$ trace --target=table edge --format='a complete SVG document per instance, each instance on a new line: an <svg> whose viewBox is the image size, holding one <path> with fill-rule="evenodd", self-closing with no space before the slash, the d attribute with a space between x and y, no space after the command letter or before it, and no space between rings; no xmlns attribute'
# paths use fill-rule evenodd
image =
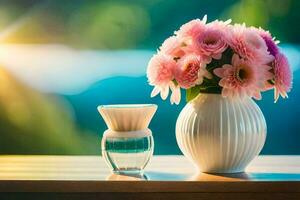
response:
<svg viewBox="0 0 300 200"><path fill-rule="evenodd" d="M0 183L0 192L53 192L62 193L77 192L81 193L102 192L104 193L109 192L125 192L129 193L134 192L142 193L153 192L188 192L209 193L213 192L228 193L242 192L261 193L300 193L300 181L258 181L260 182L252 181L242 181L244 182L228 181L224 182L216 181L201 182L195 181L132 181L73 181L39 180L31 180L33 181L25 180L2 180Z"/></svg>

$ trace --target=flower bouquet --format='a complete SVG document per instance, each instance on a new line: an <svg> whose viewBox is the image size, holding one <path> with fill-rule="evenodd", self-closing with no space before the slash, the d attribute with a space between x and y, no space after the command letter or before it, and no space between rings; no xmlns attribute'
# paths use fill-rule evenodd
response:
<svg viewBox="0 0 300 200"><path fill-rule="evenodd" d="M248 27L244 24L231 24L231 20L223 21L216 20L208 23L205 15L202 20L198 19L193 20L181 26L175 34L164 41L158 51L149 62L147 70L147 75L150 85L155 86L150 96L153 97L160 93L161 99L166 99L170 89L172 93L170 99L171 103L179 104L181 97L181 89L185 89L187 103L178 117L176 125L176 136L177 142L183 154L195 164L200 171L222 173L243 172L248 163L260 152L264 144L266 136L266 122L260 109L252 99L261 99L261 92L274 89L274 102L278 100L279 96L286 97L292 86L292 75L287 58L279 49L277 40L267 31L254 27Z"/></svg>
<svg viewBox="0 0 300 200"><path fill-rule="evenodd" d="M196 19L185 24L172 36L166 39L155 55L151 59L148 66L147 74L150 85L155 86L150 96L153 97L160 93L162 99L166 99L170 89L172 92L170 100L172 104L179 104L181 97L180 88L186 89L186 98L188 102L200 93L221 93L223 97L238 97L242 98L246 96L261 100L261 92L267 90L274 89L274 98L276 103L280 94L284 99L291 88L292 74L286 56L281 53L277 45L279 43L269 32L262 29L263 28L248 27L244 24L230 24L231 20L223 21L216 20L207 24L207 18L205 15L202 20Z"/></svg>

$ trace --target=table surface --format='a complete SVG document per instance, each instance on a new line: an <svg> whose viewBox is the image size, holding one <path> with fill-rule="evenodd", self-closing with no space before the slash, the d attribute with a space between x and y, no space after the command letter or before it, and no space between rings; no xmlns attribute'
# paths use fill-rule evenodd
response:
<svg viewBox="0 0 300 200"><path fill-rule="evenodd" d="M251 162L245 173L229 174L216 174L198 173L190 162L184 156L154 156L146 168L143 176L125 176L112 174L102 158L98 156L8 156L0 156L0 192L283 192L300 193L300 156L260 156Z"/></svg>

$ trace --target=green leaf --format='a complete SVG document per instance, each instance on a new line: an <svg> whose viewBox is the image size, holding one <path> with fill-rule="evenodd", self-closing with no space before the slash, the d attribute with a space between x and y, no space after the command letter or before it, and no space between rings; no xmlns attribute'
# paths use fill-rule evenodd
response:
<svg viewBox="0 0 300 200"><path fill-rule="evenodd" d="M208 64L206 68L209 72L211 72L216 68L221 67L225 64L230 64L231 62L232 57L234 52L233 51L231 48L227 48L222 54L222 55L221 59L217 60L216 59L212 59L211 63Z"/></svg>
<svg viewBox="0 0 300 200"><path fill-rule="evenodd" d="M176 87L178 85L178 81L177 83L176 79L174 79L172 80Z"/></svg>
<svg viewBox="0 0 300 200"><path fill-rule="evenodd" d="M195 86L186 90L186 102L188 102L195 98L199 93L200 91L200 86L198 85L196 86Z"/></svg>

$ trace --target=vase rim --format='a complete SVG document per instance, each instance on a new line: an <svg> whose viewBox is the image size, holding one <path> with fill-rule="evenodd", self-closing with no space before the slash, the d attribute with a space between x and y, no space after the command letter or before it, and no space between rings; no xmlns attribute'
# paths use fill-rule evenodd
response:
<svg viewBox="0 0 300 200"><path fill-rule="evenodd" d="M117 104L113 105L101 105L97 108L100 114L103 118L105 122L109 129L111 129L115 131L129 131L142 130L147 128L153 116L156 111L158 106L154 104Z"/></svg>
<svg viewBox="0 0 300 200"><path fill-rule="evenodd" d="M253 98L248 96L240 97L225 97L221 94L217 93L202 93L204 92L200 93L194 98L196 98L202 95L212 96L216 96L221 97L225 99L237 99L241 100L249 98L247 99L253 99Z"/></svg>

